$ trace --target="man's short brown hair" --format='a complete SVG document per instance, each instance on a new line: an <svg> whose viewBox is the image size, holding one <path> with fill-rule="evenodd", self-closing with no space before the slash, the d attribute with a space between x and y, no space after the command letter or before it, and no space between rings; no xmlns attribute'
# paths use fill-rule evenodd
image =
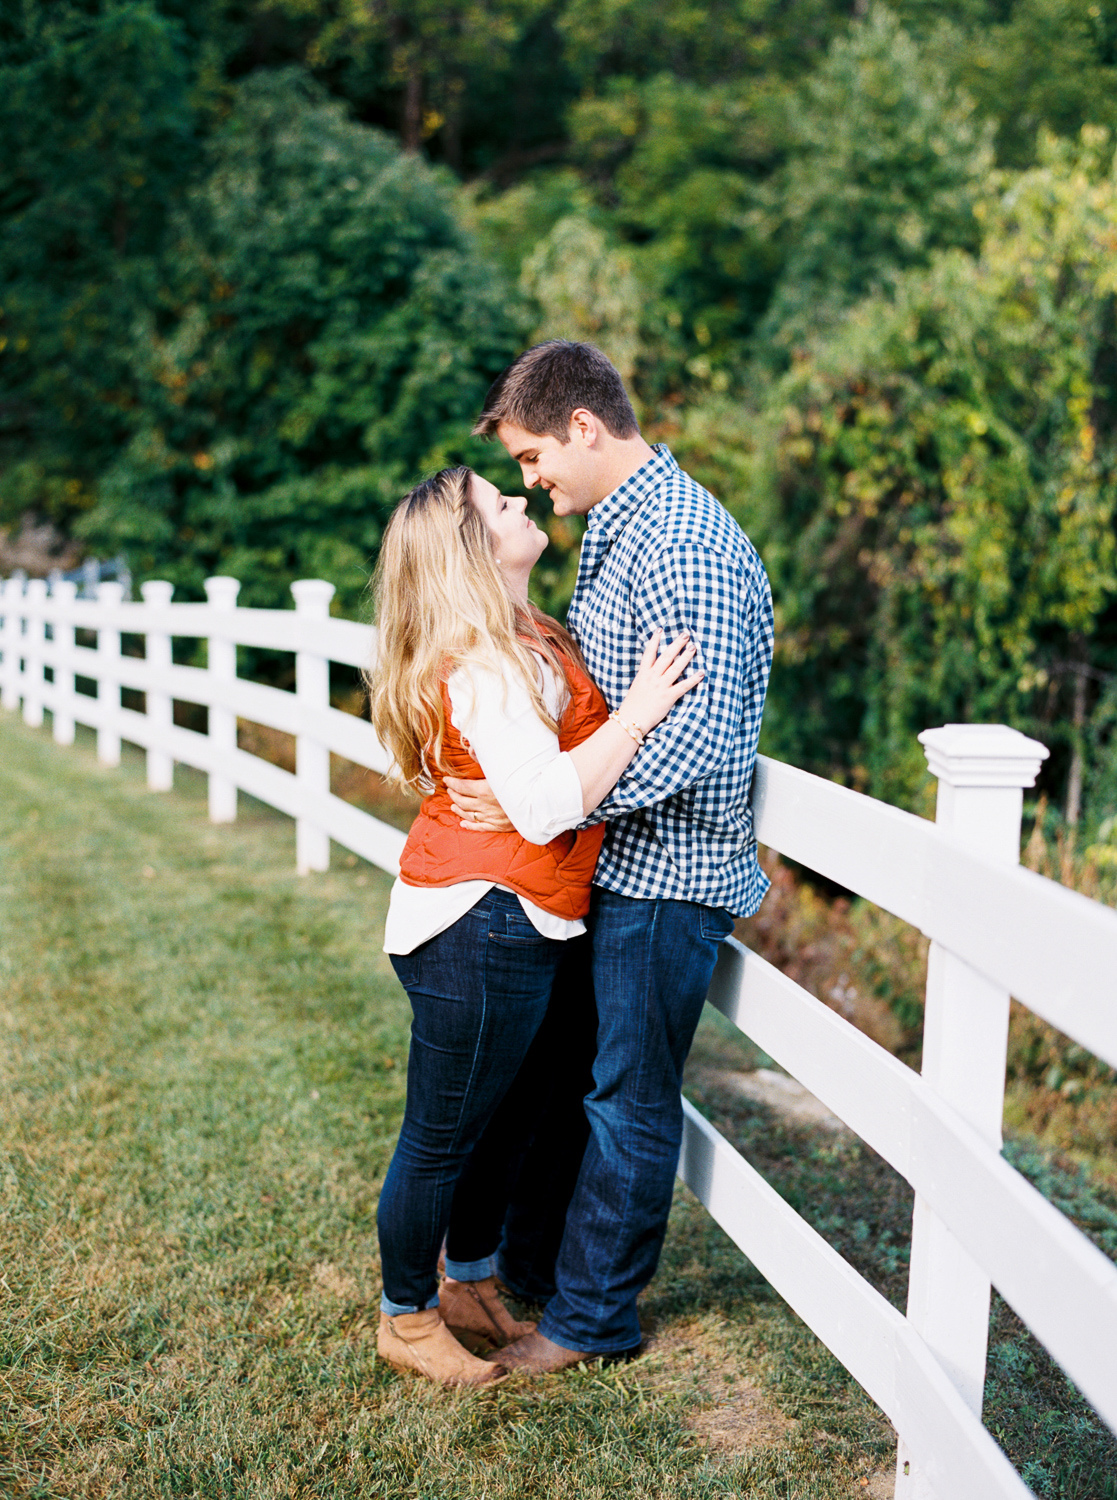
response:
<svg viewBox="0 0 1117 1500"><path fill-rule="evenodd" d="M570 420L575 408L585 408L594 414L614 438L624 439L636 436L639 430L636 416L620 376L608 358L592 344L556 339L537 344L517 357L492 384L486 396L484 408L473 429L474 435L493 436L501 423L509 423L537 436L549 435L568 443Z"/></svg>

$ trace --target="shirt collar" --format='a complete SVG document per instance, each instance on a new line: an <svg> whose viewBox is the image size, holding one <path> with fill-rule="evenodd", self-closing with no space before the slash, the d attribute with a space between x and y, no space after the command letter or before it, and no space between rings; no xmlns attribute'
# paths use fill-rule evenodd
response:
<svg viewBox="0 0 1117 1500"><path fill-rule="evenodd" d="M618 533L667 476L678 469L678 464L666 444L654 444L653 455L640 468L612 492L589 510L587 517L587 529L598 537L607 538Z"/></svg>

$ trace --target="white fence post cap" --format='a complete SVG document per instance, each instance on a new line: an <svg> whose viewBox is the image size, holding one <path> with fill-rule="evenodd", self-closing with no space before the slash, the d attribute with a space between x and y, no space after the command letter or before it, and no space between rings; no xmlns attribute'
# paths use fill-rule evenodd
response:
<svg viewBox="0 0 1117 1500"><path fill-rule="evenodd" d="M123 602L124 586L120 581L102 581L97 584L97 601L114 606Z"/></svg>
<svg viewBox="0 0 1117 1500"><path fill-rule="evenodd" d="M239 580L225 576L216 576L204 580L204 588L209 602L215 609L234 609L241 585Z"/></svg>
<svg viewBox="0 0 1117 1500"><path fill-rule="evenodd" d="M40 578L29 579L26 588L26 593L29 600L44 601L47 597L47 580Z"/></svg>
<svg viewBox="0 0 1117 1500"><path fill-rule="evenodd" d="M156 606L163 606L171 603L174 590L174 583L163 580L150 580L140 585L140 592L145 603Z"/></svg>
<svg viewBox="0 0 1117 1500"><path fill-rule="evenodd" d="M330 602L336 590L333 584L321 579L305 579L293 582L290 587L296 603L296 608L299 612L323 617L327 615Z"/></svg>
<svg viewBox="0 0 1117 1500"><path fill-rule="evenodd" d="M917 738L924 747L929 769L939 780L955 787L1033 787L1042 762L1050 753L1044 745L1005 725L949 724L923 731Z"/></svg>

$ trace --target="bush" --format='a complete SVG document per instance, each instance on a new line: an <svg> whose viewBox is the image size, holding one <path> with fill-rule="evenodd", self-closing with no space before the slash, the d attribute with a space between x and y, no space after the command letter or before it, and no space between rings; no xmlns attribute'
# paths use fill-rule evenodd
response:
<svg viewBox="0 0 1117 1500"><path fill-rule="evenodd" d="M356 607L388 508L420 473L472 451L468 430L490 380L515 353L520 334L499 275L485 263L457 222L451 183L380 133L353 122L300 72L254 75L238 87L230 117L209 145L207 172L175 222L160 302L135 328L139 412L133 438L101 483L98 502L81 526L92 548L127 554L137 575L167 577L196 595L205 576L219 572L245 578L244 604L286 604L288 582L299 576L322 576L337 584L339 608Z"/></svg>
<svg viewBox="0 0 1117 1500"><path fill-rule="evenodd" d="M749 504L772 579L777 608L777 649L766 748L904 803L918 796L924 774L916 733L941 721L1001 720L1036 733L1054 747L1053 778L1060 779L1087 726L1072 724L1074 681L1085 670L1091 685L1082 709L1110 713L1096 687L1117 667L1117 576L1114 553L1117 455L1117 342L1111 248L1117 221L1117 184L1106 139L1088 132L1078 149L1048 142L1040 166L1017 177L993 176L978 211L985 229L981 257L941 253L928 271L906 272L893 294L863 302L834 337L796 365L770 397Z"/></svg>

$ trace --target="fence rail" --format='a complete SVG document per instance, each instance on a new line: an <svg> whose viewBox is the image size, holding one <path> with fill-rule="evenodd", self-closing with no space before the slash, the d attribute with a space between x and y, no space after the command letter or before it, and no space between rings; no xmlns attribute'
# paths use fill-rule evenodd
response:
<svg viewBox="0 0 1117 1500"><path fill-rule="evenodd" d="M940 790L935 824L763 757L753 784L753 810L759 840L915 925L931 938L922 1075L914 1073L765 961L731 939L720 958L708 999L906 1178L917 1192L907 1317L891 1306L791 1209L687 1101L680 1174L720 1224L878 1403L900 1433L896 1496L903 1500L1010 1500L1030 1493L980 1421L991 1284L995 1286L1117 1432L1117 1267L1017 1173L1000 1154L1009 995L1117 1067L1117 913L1017 866L1023 788L1033 784L1045 748L1002 726L949 726L921 735ZM382 773L388 762L369 725L329 704L329 662L362 667L376 645L369 627L328 617L332 586L314 579L296 583L294 610L238 609L236 579L208 579L206 603L175 603L169 583L145 583L142 603L125 601L121 583L101 582L95 598L78 598L75 583L10 580L0 587L0 702L37 726L49 709L57 742L72 743L76 722L94 727L101 761L115 765L124 739L145 749L149 785L166 790L178 761L208 773L210 817L219 822L233 819L242 790L294 817L299 871L326 869L331 839L394 874L405 835L329 793L330 753ZM287 651L296 657L296 691L290 694L236 676L237 646ZM289 733L297 739L294 775L236 748L237 717ZM173 664L175 636L207 641L206 668ZM176 698L209 709L207 735L173 724ZM143 638L144 657L121 654L121 635ZM121 706L121 688L144 693L144 712ZM97 646L77 645L77 631L95 631Z"/></svg>

